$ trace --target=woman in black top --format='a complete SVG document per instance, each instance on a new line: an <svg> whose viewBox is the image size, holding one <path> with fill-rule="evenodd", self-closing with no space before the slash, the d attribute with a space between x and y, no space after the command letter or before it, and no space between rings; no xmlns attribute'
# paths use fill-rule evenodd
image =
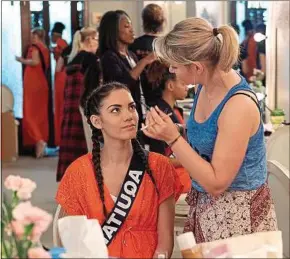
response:
<svg viewBox="0 0 290 259"><path fill-rule="evenodd" d="M128 86L137 105L137 109L139 116L139 126L141 126L141 122L145 119L146 109L146 101L143 93L143 89L140 80L140 76L145 67L156 59L153 53L146 56L138 62L137 58L133 53L128 50L128 46L134 42L134 34L130 18L124 11L118 10L116 11L110 11L104 14L101 20L99 30L99 50L103 74L103 79L104 83L114 81L122 83Z"/></svg>
<svg viewBox="0 0 290 259"><path fill-rule="evenodd" d="M57 169L57 181L60 181L69 165L77 158L87 153L88 151L88 145L86 141L86 137L80 107L81 97L85 90L84 78L87 70L91 67L97 67L97 57L95 54L98 47L97 35L97 31L92 28L86 27L75 33L72 50L68 58L68 64L66 67L66 85L64 91L64 108L62 124L58 166ZM99 77L98 73L95 77Z"/></svg>

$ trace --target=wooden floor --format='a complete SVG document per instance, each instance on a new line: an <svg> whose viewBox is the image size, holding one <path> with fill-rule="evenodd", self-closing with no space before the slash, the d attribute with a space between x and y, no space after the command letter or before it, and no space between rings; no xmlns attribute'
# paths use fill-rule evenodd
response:
<svg viewBox="0 0 290 259"><path fill-rule="evenodd" d="M57 188L56 177L56 170L58 158L43 158L38 160L32 157L20 157L16 162L6 163L2 163L2 182L9 174L17 175L28 178L36 182L38 188L33 192L32 204L41 208L54 215L56 208L56 204L54 199ZM52 232L52 224L47 232L43 236L41 242L47 247L53 247ZM180 234L183 230L184 219L177 217L175 224L175 232ZM172 258L181 258L179 250L175 242L174 252Z"/></svg>

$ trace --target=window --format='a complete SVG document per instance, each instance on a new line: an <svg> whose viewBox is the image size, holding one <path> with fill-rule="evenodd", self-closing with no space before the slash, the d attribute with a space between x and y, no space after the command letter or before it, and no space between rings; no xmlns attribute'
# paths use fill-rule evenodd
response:
<svg viewBox="0 0 290 259"><path fill-rule="evenodd" d="M14 116L17 118L23 118L22 106L23 108L23 96L22 65L15 60L15 56L22 56L21 28L20 7L20 1L14 1L12 6L11 1L3 1L2 4L2 53L6 53L6 55L2 55L2 65L1 69L2 77L2 84L6 85L12 92L14 97Z"/></svg>
<svg viewBox="0 0 290 259"><path fill-rule="evenodd" d="M43 9L43 2L41 1L30 1L31 19L31 26L32 28L39 27L44 27Z"/></svg>

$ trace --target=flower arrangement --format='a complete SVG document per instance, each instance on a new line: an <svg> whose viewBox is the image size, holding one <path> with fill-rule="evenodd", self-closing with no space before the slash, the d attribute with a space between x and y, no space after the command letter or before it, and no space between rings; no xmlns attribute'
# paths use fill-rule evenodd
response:
<svg viewBox="0 0 290 259"><path fill-rule="evenodd" d="M12 195L12 199L9 200L4 196L2 203L2 219L1 224L2 230L1 251L2 258L51 258L50 254L41 247L40 242L40 237L48 228L52 220L52 216L45 211L37 207L33 206L29 200L33 191L35 190L36 184L29 179L11 175L6 178L4 182L5 188L13 192Z"/></svg>

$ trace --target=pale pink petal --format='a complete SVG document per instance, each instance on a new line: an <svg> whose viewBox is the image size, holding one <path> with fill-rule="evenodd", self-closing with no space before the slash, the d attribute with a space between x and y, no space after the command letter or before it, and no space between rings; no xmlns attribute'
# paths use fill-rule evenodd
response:
<svg viewBox="0 0 290 259"><path fill-rule="evenodd" d="M7 190L18 191L22 184L22 178L19 176L10 175L5 179L4 184L5 188L9 189Z"/></svg>
<svg viewBox="0 0 290 259"><path fill-rule="evenodd" d="M24 226L22 222L20 221L15 221L15 220L11 222L12 230L18 238L21 238L23 236L24 232Z"/></svg>
<svg viewBox="0 0 290 259"><path fill-rule="evenodd" d="M27 214L28 216L33 207L29 201L26 202L22 202L20 203L13 209L12 214L14 219L17 220L22 221L26 221L27 219ZM29 222L26 223L29 224Z"/></svg>
<svg viewBox="0 0 290 259"><path fill-rule="evenodd" d="M17 193L18 198L21 200L26 200L30 199L32 195L31 196L31 191L29 189L21 188L20 188Z"/></svg>
<svg viewBox="0 0 290 259"><path fill-rule="evenodd" d="M36 188L36 183L27 178L22 178L22 180L21 187L19 188L23 188L31 191L32 193Z"/></svg>
<svg viewBox="0 0 290 259"><path fill-rule="evenodd" d="M28 258L51 258L50 254L42 248L41 247L38 247L34 248L30 248L28 251Z"/></svg>

